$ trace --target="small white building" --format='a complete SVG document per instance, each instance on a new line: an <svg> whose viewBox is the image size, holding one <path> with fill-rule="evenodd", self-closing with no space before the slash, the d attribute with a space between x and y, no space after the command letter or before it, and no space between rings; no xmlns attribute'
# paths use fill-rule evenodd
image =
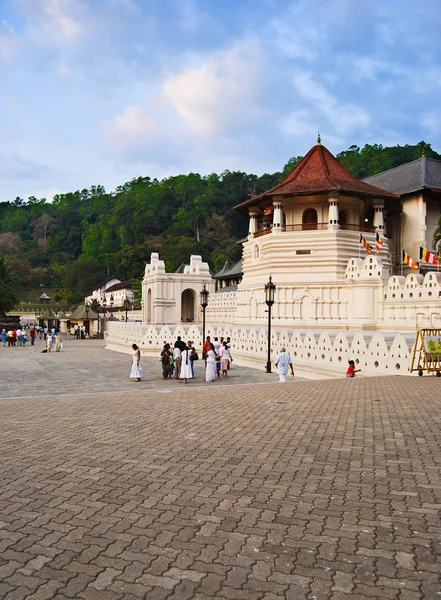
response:
<svg viewBox="0 0 441 600"><path fill-rule="evenodd" d="M144 278L142 284L143 312L142 318L144 322L155 324L180 323L192 323L201 321L200 293L205 285L210 294L214 292L214 280L212 279L208 263L202 261L201 256L191 255L189 265L182 264L175 272L166 273L164 260L160 260L158 253L152 253L150 263L146 265Z"/></svg>

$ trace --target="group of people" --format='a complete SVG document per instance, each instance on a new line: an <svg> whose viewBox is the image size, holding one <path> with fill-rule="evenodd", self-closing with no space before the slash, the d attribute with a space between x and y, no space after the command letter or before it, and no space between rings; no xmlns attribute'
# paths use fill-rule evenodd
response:
<svg viewBox="0 0 441 600"><path fill-rule="evenodd" d="M27 333L19 327L20 328L9 329L7 332L4 328L1 333L1 337L3 346L25 346L28 340ZM34 337L33 339L31 335L32 344L34 341Z"/></svg>
<svg viewBox="0 0 441 600"><path fill-rule="evenodd" d="M174 378L179 382L187 384L189 379L194 379L194 363L200 358L191 340L184 342L179 335L172 348L170 343L165 343L159 357L162 367L163 379ZM202 348L202 358L205 362L205 382L212 382L221 377L227 377L232 362L230 338L215 337L212 343L211 339L208 335ZM142 368L140 364L141 352L137 344L132 344L132 365L130 378L141 381L142 375Z"/></svg>
<svg viewBox="0 0 441 600"><path fill-rule="evenodd" d="M45 327L31 326L29 333L29 337L31 341L31 345L34 345L37 337L45 342L45 348L42 352L61 351L63 346L60 332L54 328L50 331ZM3 346L26 346L28 339L28 335L26 331L20 327L8 330L4 329L1 332L1 339Z"/></svg>

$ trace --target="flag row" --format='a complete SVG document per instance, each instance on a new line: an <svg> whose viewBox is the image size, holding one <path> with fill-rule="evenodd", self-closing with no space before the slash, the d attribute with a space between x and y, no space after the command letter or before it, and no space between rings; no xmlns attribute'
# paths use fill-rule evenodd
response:
<svg viewBox="0 0 441 600"><path fill-rule="evenodd" d="M420 247L419 256L420 260L430 264L437 265L441 263L441 251L438 255L421 246ZM419 270L419 263L411 258L411 256L402 248L402 262L415 270ZM363 245L367 254L371 254L373 248L367 241L361 233L360 235L360 244ZM375 243L375 249L376 253L380 253L383 241L378 232L376 232Z"/></svg>

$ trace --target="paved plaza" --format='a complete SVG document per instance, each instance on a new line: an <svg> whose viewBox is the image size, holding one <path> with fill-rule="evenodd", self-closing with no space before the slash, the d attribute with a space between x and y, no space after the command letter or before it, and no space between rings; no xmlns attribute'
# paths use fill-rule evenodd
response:
<svg viewBox="0 0 441 600"><path fill-rule="evenodd" d="M0 599L62 600L76 598L87 600L184 599L275 600L365 600L370 599L441 600L441 450L441 380L434 377L378 377L277 383L277 376L233 366L230 379L205 385L201 360L197 363L197 380L187 385L162 380L158 360L143 358L146 380L138 384L128 379L131 357L104 350L100 340L70 341L61 353L40 354L41 347L0 348L0 445L1 451L0 524Z"/></svg>

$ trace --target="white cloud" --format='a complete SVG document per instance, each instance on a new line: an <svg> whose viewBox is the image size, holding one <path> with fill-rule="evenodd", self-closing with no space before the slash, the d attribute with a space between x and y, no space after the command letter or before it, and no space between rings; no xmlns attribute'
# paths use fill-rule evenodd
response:
<svg viewBox="0 0 441 600"><path fill-rule="evenodd" d="M114 120L104 122L102 126L111 147L115 149L129 150L133 150L147 142L150 137L157 131L157 127L155 119L149 115L143 107L138 105L133 105L127 107L121 115L117 116Z"/></svg>
<svg viewBox="0 0 441 600"><path fill-rule="evenodd" d="M304 71L298 71L293 78L293 85L299 95L307 99L312 105L311 110L317 114L317 119L323 118L338 132L347 132L360 127L367 127L370 121L368 113L362 108L352 103L339 100L329 92L324 87L313 80L313 75Z"/></svg>
<svg viewBox="0 0 441 600"><path fill-rule="evenodd" d="M208 137L223 134L232 125L250 123L261 115L257 99L261 85L261 78L262 55L256 42L242 42L229 50L217 52L206 59L203 65L198 68L188 69L167 79L162 86L163 95L173 107L178 115L189 125L195 134Z"/></svg>
<svg viewBox="0 0 441 600"><path fill-rule="evenodd" d="M7 21L3 20L0 23L0 60L7 63L11 62L15 56L18 49L19 45L18 39L14 28Z"/></svg>
<svg viewBox="0 0 441 600"><path fill-rule="evenodd" d="M45 0L43 3L43 8L50 20L52 20L54 30L58 30L65 38L71 39L77 36L81 32L82 28L79 22L72 17L71 10L73 4L72 0Z"/></svg>

